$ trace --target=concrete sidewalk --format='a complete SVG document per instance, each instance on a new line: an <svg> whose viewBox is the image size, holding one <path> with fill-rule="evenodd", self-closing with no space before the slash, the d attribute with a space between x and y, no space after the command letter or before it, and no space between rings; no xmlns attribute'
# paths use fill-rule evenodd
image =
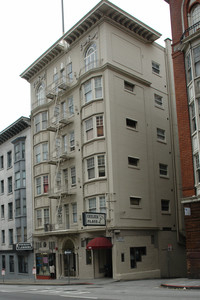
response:
<svg viewBox="0 0 200 300"><path fill-rule="evenodd" d="M39 280L30 278L24 279L15 279L13 280L4 278L4 281L1 277L0 281L0 285L53 285L57 286L78 285L102 285L111 284L113 283L120 282L120 280L116 280L111 278L89 279L70 278L66 278L51 280ZM166 282L163 282L160 286L164 288L183 289L200 289L200 279L177 278L173 279L166 279L166 281L163 279L161 280ZM132 280L132 282L137 281L139 280Z"/></svg>
<svg viewBox="0 0 200 300"><path fill-rule="evenodd" d="M177 279L172 279L166 280L166 283L162 284L161 283L161 287L169 288L184 289L200 289L200 279L196 279L180 278L175 278Z"/></svg>

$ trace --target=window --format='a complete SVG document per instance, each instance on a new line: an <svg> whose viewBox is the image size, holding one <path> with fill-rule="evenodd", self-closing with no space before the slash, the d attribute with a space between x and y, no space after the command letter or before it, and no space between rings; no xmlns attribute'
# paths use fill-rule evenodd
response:
<svg viewBox="0 0 200 300"><path fill-rule="evenodd" d="M199 22L200 20L200 4L199 6L198 4L194 6L191 12L191 19L192 25L193 25ZM196 29L200 28L198 27L200 26L196 27L194 28Z"/></svg>
<svg viewBox="0 0 200 300"><path fill-rule="evenodd" d="M196 76L200 76L200 46L199 46L195 48L194 47L193 52L194 62L195 74ZM200 8L200 5L199 6Z"/></svg>
<svg viewBox="0 0 200 300"><path fill-rule="evenodd" d="M5 230L2 230L1 233L1 240L2 244L5 244Z"/></svg>
<svg viewBox="0 0 200 300"><path fill-rule="evenodd" d="M86 264L88 265L92 264L92 255L91 250L87 250L86 248Z"/></svg>
<svg viewBox="0 0 200 300"><path fill-rule="evenodd" d="M88 200L89 204L89 212L96 212L96 198L92 198Z"/></svg>
<svg viewBox="0 0 200 300"><path fill-rule="evenodd" d="M76 171L75 167L71 167L71 186L75 186L76 184Z"/></svg>
<svg viewBox="0 0 200 300"><path fill-rule="evenodd" d="M26 171L22 171L22 187L26 187Z"/></svg>
<svg viewBox="0 0 200 300"><path fill-rule="evenodd" d="M98 196L87 199L87 203L88 211L91 212L95 212L106 213L106 202L105 195L100 195L102 196Z"/></svg>
<svg viewBox="0 0 200 300"><path fill-rule="evenodd" d="M13 191L12 186L12 177L8 177L8 193L12 193L12 189Z"/></svg>
<svg viewBox="0 0 200 300"><path fill-rule="evenodd" d="M48 181L48 175L43 175L45 176L37 177L36 180L36 195L39 195L44 193L48 193L49 186Z"/></svg>
<svg viewBox="0 0 200 300"><path fill-rule="evenodd" d="M7 168L13 167L12 166L12 151L8 151L10 152L7 152Z"/></svg>
<svg viewBox="0 0 200 300"><path fill-rule="evenodd" d="M105 155L99 155L97 156L88 158L86 161L87 169L87 174L88 180L95 178L105 177L106 173L105 172Z"/></svg>
<svg viewBox="0 0 200 300"><path fill-rule="evenodd" d="M25 255L18 255L18 269L19 273L28 273L28 257Z"/></svg>
<svg viewBox="0 0 200 300"><path fill-rule="evenodd" d="M139 197L135 197L131 196L130 199L130 205L133 206L140 206L141 202L141 198Z"/></svg>
<svg viewBox="0 0 200 300"><path fill-rule="evenodd" d="M1 188L0 193L3 194L4 194L4 180L1 180L0 185L0 190Z"/></svg>
<svg viewBox="0 0 200 300"><path fill-rule="evenodd" d="M68 229L70 228L70 224L69 213L69 204L65 204L64 206L65 210L65 228Z"/></svg>
<svg viewBox="0 0 200 300"><path fill-rule="evenodd" d="M163 143L166 139L165 134L165 130L158 128L157 129L157 140L159 141L163 141Z"/></svg>
<svg viewBox="0 0 200 300"><path fill-rule="evenodd" d="M126 118L126 126L132 129L137 129L137 121L136 121L132 119Z"/></svg>
<svg viewBox="0 0 200 300"><path fill-rule="evenodd" d="M134 90L135 85L129 82L125 81L124 82L124 89L128 91L133 92Z"/></svg>
<svg viewBox="0 0 200 300"><path fill-rule="evenodd" d="M72 214L73 220L72 218L73 222L73 223L77 223L77 203L73 203L72 206Z"/></svg>
<svg viewBox="0 0 200 300"><path fill-rule="evenodd" d="M26 143L22 142L22 159L25 159L25 144Z"/></svg>
<svg viewBox="0 0 200 300"><path fill-rule="evenodd" d="M49 160L48 159L48 143L42 143L44 144L37 145L34 150L35 150L35 162L36 164L41 162Z"/></svg>
<svg viewBox="0 0 200 300"><path fill-rule="evenodd" d="M20 178L20 172L21 171L15 173L15 188L18 189L21 187Z"/></svg>
<svg viewBox="0 0 200 300"><path fill-rule="evenodd" d="M74 151L75 149L75 140L74 131L71 131L70 134L70 151Z"/></svg>
<svg viewBox="0 0 200 300"><path fill-rule="evenodd" d="M27 227L24 227L24 242L28 241L27 240Z"/></svg>
<svg viewBox="0 0 200 300"><path fill-rule="evenodd" d="M163 107L163 97L159 95L155 94L154 93L154 97L155 105L158 107Z"/></svg>
<svg viewBox="0 0 200 300"><path fill-rule="evenodd" d="M192 104L190 106L190 111L191 125L191 130L193 134L197 129L196 122L196 121L195 106L193 101Z"/></svg>
<svg viewBox="0 0 200 300"><path fill-rule="evenodd" d="M44 209L44 224L49 224L49 208L45 208L47 209Z"/></svg>
<svg viewBox="0 0 200 300"><path fill-rule="evenodd" d="M85 121L85 140L88 141L94 138L96 138L104 136L104 128L103 115L97 115L99 116L92 117L89 119ZM94 128L94 124L96 124L96 128Z"/></svg>
<svg viewBox="0 0 200 300"><path fill-rule="evenodd" d="M139 165L139 159L134 157L128 157L128 164L129 166L138 167Z"/></svg>
<svg viewBox="0 0 200 300"><path fill-rule="evenodd" d="M95 78L88 80L83 86L84 95L84 99L85 103L87 103L93 100L99 99L102 98L102 78L100 77L95 77Z"/></svg>
<svg viewBox="0 0 200 300"><path fill-rule="evenodd" d="M64 101L65 102L61 102L61 120L64 119L68 118L67 117L66 102Z"/></svg>
<svg viewBox="0 0 200 300"><path fill-rule="evenodd" d="M3 169L4 167L4 156L2 156L4 155L0 156L0 169Z"/></svg>
<svg viewBox="0 0 200 300"><path fill-rule="evenodd" d="M142 260L142 256L146 255L146 247L130 247L130 267L132 268L136 268L137 266L137 262L141 262Z"/></svg>
<svg viewBox="0 0 200 300"><path fill-rule="evenodd" d="M95 168L94 161L94 157L87 159L87 165L88 179L96 178L95 177Z"/></svg>
<svg viewBox="0 0 200 300"><path fill-rule="evenodd" d="M45 102L45 93L44 84L42 84L44 83L40 84L37 90L37 104L38 106L44 104Z"/></svg>
<svg viewBox="0 0 200 300"><path fill-rule="evenodd" d="M158 74L160 74L160 65L157 63L152 61L152 72Z"/></svg>
<svg viewBox="0 0 200 300"><path fill-rule="evenodd" d="M14 272L14 256L13 255L9 255L9 272Z"/></svg>
<svg viewBox="0 0 200 300"><path fill-rule="evenodd" d="M13 245L13 229L9 229L9 245Z"/></svg>
<svg viewBox="0 0 200 300"><path fill-rule="evenodd" d="M40 209L36 210L36 225L37 227L41 227L42 225L42 211L43 210Z"/></svg>
<svg viewBox="0 0 200 300"><path fill-rule="evenodd" d="M17 243L22 242L21 233L21 227L17 227L16 230Z"/></svg>
<svg viewBox="0 0 200 300"><path fill-rule="evenodd" d="M16 199L15 202L15 213L16 217L21 215L21 206L20 199Z"/></svg>
<svg viewBox="0 0 200 300"><path fill-rule="evenodd" d="M9 203L8 204L8 219L11 220L13 219L13 203L11 202Z"/></svg>
<svg viewBox="0 0 200 300"><path fill-rule="evenodd" d="M5 212L4 205L1 205L1 219L4 219L5 217Z"/></svg>
<svg viewBox="0 0 200 300"><path fill-rule="evenodd" d="M2 269L5 269L6 267L6 262L5 255L2 255Z"/></svg>
<svg viewBox="0 0 200 300"><path fill-rule="evenodd" d="M71 61L68 65L67 63L67 75L70 82L73 80L72 64L72 63Z"/></svg>
<svg viewBox="0 0 200 300"><path fill-rule="evenodd" d="M63 152L66 153L67 153L67 135L64 135L62 138L62 140L63 144L62 142L63 148Z"/></svg>
<svg viewBox="0 0 200 300"><path fill-rule="evenodd" d="M94 42L93 44L89 46L85 54L85 71L87 71L91 69L96 67L97 65L97 54L96 45Z"/></svg>
<svg viewBox="0 0 200 300"><path fill-rule="evenodd" d="M121 253L121 262L124 262L125 260L125 254L123 253Z"/></svg>
<svg viewBox="0 0 200 300"><path fill-rule="evenodd" d="M23 198L23 216L26 216L26 198Z"/></svg>
<svg viewBox="0 0 200 300"><path fill-rule="evenodd" d="M20 144L16 144L14 150L15 148L15 161L18 161L20 158Z"/></svg>
<svg viewBox="0 0 200 300"><path fill-rule="evenodd" d="M58 207L57 208L57 222L58 224L62 224L63 220L62 222L62 206Z"/></svg>
<svg viewBox="0 0 200 300"><path fill-rule="evenodd" d="M48 121L48 116L47 111L40 113L35 116L34 119L34 125L35 133L39 132L39 131L47 129Z"/></svg>
<svg viewBox="0 0 200 300"><path fill-rule="evenodd" d="M168 176L168 166L164 164L161 164L160 162L159 166L159 170L160 176Z"/></svg>
<svg viewBox="0 0 200 300"><path fill-rule="evenodd" d="M161 211L165 213L169 213L170 209L170 202L171 201L167 200L162 199L161 202Z"/></svg>
<svg viewBox="0 0 200 300"><path fill-rule="evenodd" d="M75 115L74 114L74 109L73 96L72 96L68 98L68 102L69 116Z"/></svg>
<svg viewBox="0 0 200 300"><path fill-rule="evenodd" d="M97 155L98 163L98 177L104 177L105 175L105 156L103 155L99 155L98 157Z"/></svg>
<svg viewBox="0 0 200 300"><path fill-rule="evenodd" d="M187 78L188 84L192 79L192 74L191 63L191 59L190 52L186 57L186 64L187 74Z"/></svg>

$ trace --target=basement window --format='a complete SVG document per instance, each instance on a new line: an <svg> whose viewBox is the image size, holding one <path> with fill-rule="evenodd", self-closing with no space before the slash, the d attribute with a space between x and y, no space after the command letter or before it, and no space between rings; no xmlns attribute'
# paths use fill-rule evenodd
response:
<svg viewBox="0 0 200 300"><path fill-rule="evenodd" d="M133 268L137 268L137 262L142 262L142 256L146 255L146 247L130 247L130 265L131 269Z"/></svg>
<svg viewBox="0 0 200 300"><path fill-rule="evenodd" d="M133 206L139 206L141 203L141 198L139 197L135 197L131 196L130 199L130 205Z"/></svg>

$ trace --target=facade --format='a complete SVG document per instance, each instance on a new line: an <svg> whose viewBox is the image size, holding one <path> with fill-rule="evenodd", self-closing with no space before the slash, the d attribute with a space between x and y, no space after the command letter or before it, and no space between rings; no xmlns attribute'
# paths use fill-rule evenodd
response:
<svg viewBox="0 0 200 300"><path fill-rule="evenodd" d="M29 118L21 117L7 128L0 133L0 203L1 207L0 224L1 231L0 254L0 269L5 271L5 275L0 274L6 278L21 278L30 277L32 273L33 263L32 230L33 230L32 221L32 201L31 178L31 132L30 127L31 123Z"/></svg>
<svg viewBox="0 0 200 300"><path fill-rule="evenodd" d="M200 99L200 73L199 68L200 54L200 35L199 31L200 25L200 1L188 0L184 0L172 1L167 1L170 6L172 34L172 49L175 84L176 101L180 149L181 167L182 189L182 201L185 213L186 240L187 250L187 269L188 277L195 278L200 278L200 237L199 233L200 227L200 171L199 156L200 148L199 139L200 121L199 117Z"/></svg>
<svg viewBox="0 0 200 300"><path fill-rule="evenodd" d="M181 242L182 221L180 215L181 210L177 201L180 192L176 189L176 166L174 158L177 154L176 133L172 134L173 126L176 126L176 118L169 100L174 99L173 88L171 54L171 42L166 40L166 49L154 43L161 35L108 1L103 0L24 71L20 76L30 83L31 96L33 187L34 231L34 247L37 278L50 278L50 266L55 265L55 277L73 276L83 278L97 278L105 276L111 276L116 279L125 279L180 276L185 274L185 249Z"/></svg>

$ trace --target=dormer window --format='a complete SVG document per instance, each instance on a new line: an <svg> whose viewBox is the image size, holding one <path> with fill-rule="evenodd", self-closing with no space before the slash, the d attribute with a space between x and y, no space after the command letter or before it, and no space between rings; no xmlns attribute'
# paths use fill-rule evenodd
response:
<svg viewBox="0 0 200 300"><path fill-rule="evenodd" d="M97 65L97 55L96 44L94 43L90 45L85 53L85 71L87 71L96 67Z"/></svg>

